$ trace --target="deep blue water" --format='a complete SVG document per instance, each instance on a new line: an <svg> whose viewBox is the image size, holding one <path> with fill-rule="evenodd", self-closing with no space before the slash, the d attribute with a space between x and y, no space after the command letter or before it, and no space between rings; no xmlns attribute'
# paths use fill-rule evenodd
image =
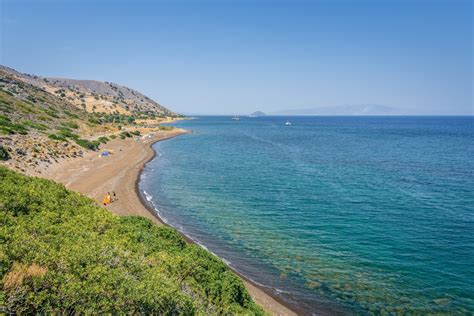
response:
<svg viewBox="0 0 474 316"><path fill-rule="evenodd" d="M227 117L203 117L177 124L195 132L153 145L159 155L146 166L140 186L165 220L225 260L238 271L251 279L268 287L278 296L309 313L319 311L364 314L368 313L474 313L474 166L474 117L290 117L243 118L236 122ZM287 119L292 122L292 126L284 126Z"/></svg>

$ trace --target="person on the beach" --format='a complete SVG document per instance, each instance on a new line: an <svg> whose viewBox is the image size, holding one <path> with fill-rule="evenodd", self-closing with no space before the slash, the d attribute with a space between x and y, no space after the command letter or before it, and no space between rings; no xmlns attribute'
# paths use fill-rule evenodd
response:
<svg viewBox="0 0 474 316"><path fill-rule="evenodd" d="M103 204L105 206L111 203L111 197L110 192L107 192L107 195L104 197Z"/></svg>
<svg viewBox="0 0 474 316"><path fill-rule="evenodd" d="M116 201L117 200L115 191L113 191L112 195L113 193L113 197L112 201Z"/></svg>

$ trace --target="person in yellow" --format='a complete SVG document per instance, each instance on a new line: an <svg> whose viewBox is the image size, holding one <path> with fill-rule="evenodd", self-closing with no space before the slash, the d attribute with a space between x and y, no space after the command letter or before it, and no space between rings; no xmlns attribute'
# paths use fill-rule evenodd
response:
<svg viewBox="0 0 474 316"><path fill-rule="evenodd" d="M107 192L107 194L104 198L103 200L103 204L104 206L110 204L111 202L111 197L110 192Z"/></svg>

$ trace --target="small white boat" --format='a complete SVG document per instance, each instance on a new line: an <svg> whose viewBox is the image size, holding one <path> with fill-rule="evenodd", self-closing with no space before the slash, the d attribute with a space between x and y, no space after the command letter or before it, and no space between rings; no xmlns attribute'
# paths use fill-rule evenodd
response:
<svg viewBox="0 0 474 316"><path fill-rule="evenodd" d="M240 120L240 117L239 117L235 115L234 116L232 119L233 120Z"/></svg>
<svg viewBox="0 0 474 316"><path fill-rule="evenodd" d="M287 121L286 121L285 125L289 126L290 124L291 126L291 122Z"/></svg>

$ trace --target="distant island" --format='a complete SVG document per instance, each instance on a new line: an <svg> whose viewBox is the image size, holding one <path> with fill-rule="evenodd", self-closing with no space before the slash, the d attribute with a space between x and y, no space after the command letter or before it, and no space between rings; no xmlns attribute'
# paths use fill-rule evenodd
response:
<svg viewBox="0 0 474 316"><path fill-rule="evenodd" d="M248 116L251 117L260 117L265 116L267 115L263 112L261 111L257 111L252 113Z"/></svg>

